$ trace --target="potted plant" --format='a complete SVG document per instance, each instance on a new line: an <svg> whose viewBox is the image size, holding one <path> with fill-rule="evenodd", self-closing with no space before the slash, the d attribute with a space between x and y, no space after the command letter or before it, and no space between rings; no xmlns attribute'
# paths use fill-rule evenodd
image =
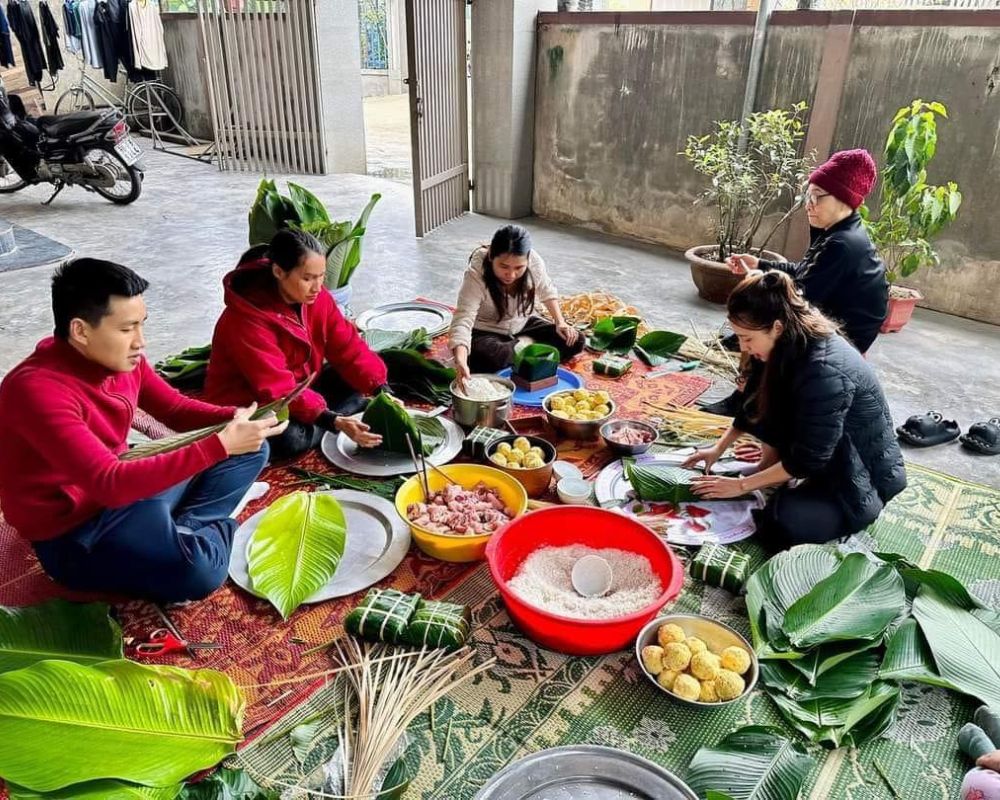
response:
<svg viewBox="0 0 1000 800"><path fill-rule="evenodd" d="M962 196L956 183L951 181L944 185L927 184L927 167L937 151L937 117L947 118L946 106L936 102L927 103L919 99L898 110L893 120L884 150L885 164L881 172L880 204L878 218L873 220L869 209L863 205L859 210L875 247L885 264L890 287L889 310L881 332L896 332L906 325L922 295L916 290L897 285L897 280L908 278L923 266L938 265L941 260L929 241L955 218L961 205Z"/></svg>
<svg viewBox="0 0 1000 800"><path fill-rule="evenodd" d="M267 244L280 228L290 228L302 230L316 236L326 249L327 267L325 283L342 309L350 302L352 292L350 281L361 260L362 244L370 212L382 196L374 193L356 221L332 221L323 203L313 194L297 184L288 182L289 196L283 196L278 191L274 181L262 180L258 188L257 195L249 213L249 245Z"/></svg>
<svg viewBox="0 0 1000 800"><path fill-rule="evenodd" d="M682 154L699 173L707 178L707 187L696 202L715 206L715 244L692 247L685 254L700 296L713 302L723 303L740 278L732 274L725 262L732 254L750 253L774 260L783 260L781 255L765 249L774 234L802 204L801 196L813 159L811 155L805 157L798 155L805 136L804 119L807 105L799 102L790 108L755 112L746 120L746 131L738 120L715 122L716 130L710 134L690 137ZM758 234L766 216L781 209L782 203L788 207L757 245Z"/></svg>

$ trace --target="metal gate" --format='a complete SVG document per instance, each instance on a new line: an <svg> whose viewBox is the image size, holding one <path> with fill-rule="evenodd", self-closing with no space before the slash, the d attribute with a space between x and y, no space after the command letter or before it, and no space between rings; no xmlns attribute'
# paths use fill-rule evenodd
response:
<svg viewBox="0 0 1000 800"><path fill-rule="evenodd" d="M220 169L227 170L320 174L326 171L324 134L321 117L314 0L197 0Z"/></svg>
<svg viewBox="0 0 1000 800"><path fill-rule="evenodd" d="M466 0L406 0L406 15L411 137L416 236L420 237L447 221L469 211L469 171L466 24Z"/></svg>

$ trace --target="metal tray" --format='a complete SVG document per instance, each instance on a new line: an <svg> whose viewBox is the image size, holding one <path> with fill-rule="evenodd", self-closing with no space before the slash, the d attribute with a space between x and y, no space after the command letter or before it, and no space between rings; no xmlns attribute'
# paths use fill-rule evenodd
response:
<svg viewBox="0 0 1000 800"><path fill-rule="evenodd" d="M341 505L345 514L347 529L346 548L340 564L332 580L304 602L315 603L356 593L365 589L386 577L399 565L405 556L410 544L409 526L400 518L391 502L371 494L353 490L328 490L319 493L333 495ZM247 553L251 539L266 510L254 515L240 526L236 533L228 574L238 586L258 597L262 596L253 589L248 570Z"/></svg>
<svg viewBox="0 0 1000 800"><path fill-rule="evenodd" d="M698 800L692 790L672 773L653 763L630 753L600 746L581 745L547 749L518 760L495 775L473 800L627 800Z"/></svg>
<svg viewBox="0 0 1000 800"><path fill-rule="evenodd" d="M327 432L322 438L320 447L323 454L332 464L350 473L371 477L387 477L413 474L415 471L410 454L393 453L378 449L361 448L341 432L335 436L332 432ZM459 425L449 418L438 416L445 429L446 439L425 459L436 466L441 466L451 461L461 452L464 433ZM410 410L411 414L420 415L425 412Z"/></svg>
<svg viewBox="0 0 1000 800"><path fill-rule="evenodd" d="M354 322L360 330L375 329L399 331L410 331L421 327L425 328L432 338L447 331L451 324L452 312L447 307L437 304L418 300L409 302L384 304L376 306L360 314Z"/></svg>

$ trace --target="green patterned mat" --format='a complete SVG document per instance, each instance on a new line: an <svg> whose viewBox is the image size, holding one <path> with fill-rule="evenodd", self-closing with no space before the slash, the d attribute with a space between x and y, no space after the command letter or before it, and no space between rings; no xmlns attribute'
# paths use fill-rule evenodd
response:
<svg viewBox="0 0 1000 800"><path fill-rule="evenodd" d="M519 757L543 748L576 743L602 744L630 751L655 761L682 777L695 750L743 724L771 724L787 729L771 700L758 688L745 702L711 711L694 711L657 692L643 677L630 652L595 658L571 658L535 647L509 622L485 568L476 569L448 598L474 607L475 644L482 656L496 655L499 666L473 685L460 688L437 704L433 736L427 716L412 725L410 757L416 777L404 797L408 800L468 800L498 770ZM954 800L966 767L956 747L956 734L978 704L942 689L908 683L897 722L884 739L857 750L812 748L819 762L801 796L810 800L870 800L874 798L917 800ZM967 483L911 465L907 492L895 500L874 528L858 538L874 549L898 552L923 565L955 574L987 603L1000 607L1000 491ZM239 762L258 778L266 776L286 785L298 785L302 775L330 756L330 739L310 751L302 767L294 758L288 735L253 743L240 753ZM748 633L744 601L724 591L689 581L673 610L707 614ZM330 690L323 689L277 724L285 729L323 707ZM876 760L899 794L892 793L874 765Z"/></svg>

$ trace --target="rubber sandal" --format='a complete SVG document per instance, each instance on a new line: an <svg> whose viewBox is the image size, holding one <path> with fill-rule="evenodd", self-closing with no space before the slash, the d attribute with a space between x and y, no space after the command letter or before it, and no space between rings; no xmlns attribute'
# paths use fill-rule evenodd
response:
<svg viewBox="0 0 1000 800"><path fill-rule="evenodd" d="M926 414L912 416L901 426L896 429L897 436L902 441L915 447L930 447L953 441L959 437L961 431L956 421L952 420L945 420L939 412L931 411Z"/></svg>
<svg viewBox="0 0 1000 800"><path fill-rule="evenodd" d="M983 455L1000 455L1000 418L995 417L986 422L974 423L969 429L968 433L961 436L960 441L964 447Z"/></svg>

